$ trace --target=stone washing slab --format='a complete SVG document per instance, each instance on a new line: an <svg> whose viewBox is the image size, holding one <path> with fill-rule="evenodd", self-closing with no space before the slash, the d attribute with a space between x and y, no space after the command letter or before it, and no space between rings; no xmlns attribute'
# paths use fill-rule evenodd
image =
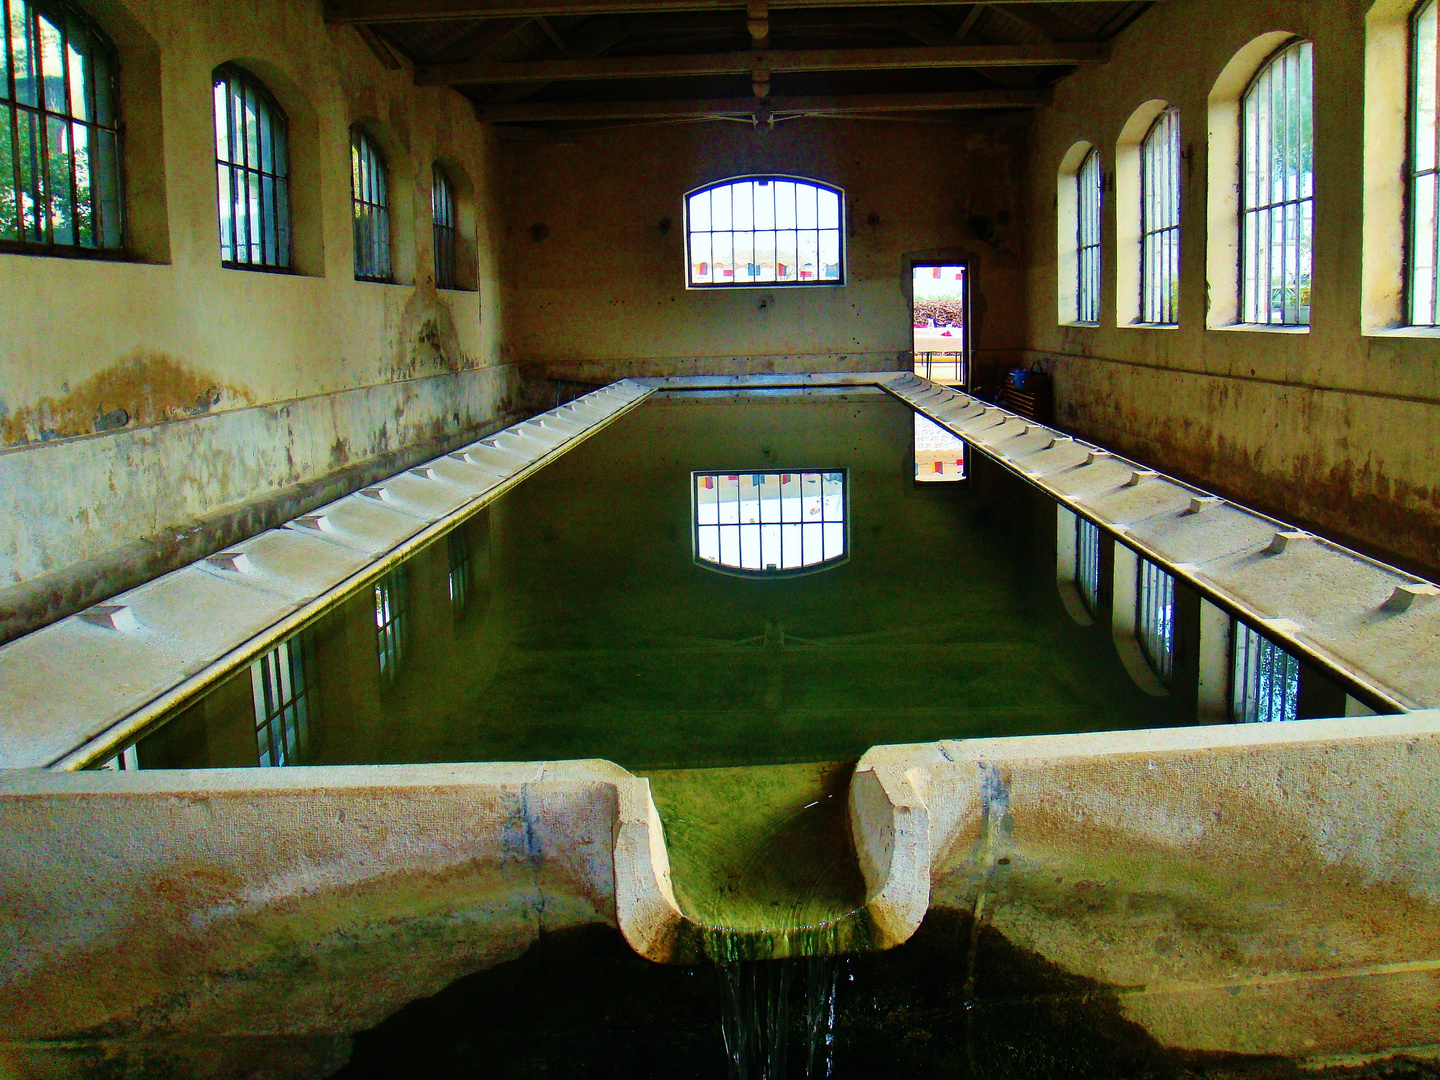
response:
<svg viewBox="0 0 1440 1080"><path fill-rule="evenodd" d="M285 524L0 647L0 768L47 766L77 768L108 757L181 702L239 665L259 656L300 627L334 595L380 573L643 401L652 391L632 382L619 382L348 496Z"/></svg>

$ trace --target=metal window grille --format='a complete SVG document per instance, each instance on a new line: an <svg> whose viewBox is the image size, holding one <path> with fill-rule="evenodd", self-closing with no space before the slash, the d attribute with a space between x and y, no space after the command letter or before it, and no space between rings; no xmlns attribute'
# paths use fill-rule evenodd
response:
<svg viewBox="0 0 1440 1080"><path fill-rule="evenodd" d="M435 284L437 288L451 289L456 287L457 278L456 231L455 203L453 186L447 174L441 165L434 163L432 173L432 211L434 267Z"/></svg>
<svg viewBox="0 0 1440 1080"><path fill-rule="evenodd" d="M1098 612L1100 568L1100 531L1097 524L1076 515L1076 553L1075 584L1085 606L1092 616Z"/></svg>
<svg viewBox="0 0 1440 1080"><path fill-rule="evenodd" d="M688 261L687 284L693 288L743 287L762 285L811 286L844 284L844 196L842 190L813 181L781 176L757 176L728 180L688 193L685 199Z"/></svg>
<svg viewBox="0 0 1440 1080"><path fill-rule="evenodd" d="M1269 722L1293 720L1297 718L1299 685L1299 660L1243 622L1236 622L1233 640L1231 717L1238 722Z"/></svg>
<svg viewBox="0 0 1440 1080"><path fill-rule="evenodd" d="M1173 672L1175 637L1174 614L1174 579L1156 564L1142 557L1139 563L1139 587L1137 591L1137 634L1142 650L1151 666L1161 680L1168 683Z"/></svg>
<svg viewBox="0 0 1440 1080"><path fill-rule="evenodd" d="M229 267L263 269L288 269L292 264L288 163L288 124L284 113L265 87L249 73L233 65L224 65L214 71L213 84L217 181L217 199L222 263Z"/></svg>
<svg viewBox="0 0 1440 1080"><path fill-rule="evenodd" d="M98 769L108 771L138 771L140 767L138 761L138 750L136 745L132 744L113 757L99 764Z"/></svg>
<svg viewBox="0 0 1440 1080"><path fill-rule="evenodd" d="M845 557L847 548L845 471L773 472L733 474L693 473L695 557L702 563L739 571L778 573L800 571L837 563Z"/></svg>
<svg viewBox="0 0 1440 1080"><path fill-rule="evenodd" d="M405 658L408 644L408 583L403 567L397 567L375 582L373 588L379 672L382 688L394 685Z"/></svg>
<svg viewBox="0 0 1440 1080"><path fill-rule="evenodd" d="M259 765L264 767L300 764L308 750L314 702L315 666L313 640L308 632L302 631L250 665Z"/></svg>
<svg viewBox="0 0 1440 1080"><path fill-rule="evenodd" d="M1408 322L1418 326L1440 326L1440 221L1440 115L1437 111L1437 93L1440 89L1440 51L1437 47L1437 3L1433 0L1419 4L1412 15L1410 125L1410 174L1408 212Z"/></svg>
<svg viewBox="0 0 1440 1080"><path fill-rule="evenodd" d="M1099 324L1101 254L1101 208L1103 175L1098 151L1093 149L1086 156L1076 176L1077 238L1077 301L1076 320L1081 323Z"/></svg>
<svg viewBox="0 0 1440 1080"><path fill-rule="evenodd" d="M1156 119L1141 146L1141 322L1156 325L1177 325L1180 257L1180 217L1181 203L1180 180L1181 151L1178 109L1167 106Z"/></svg>
<svg viewBox="0 0 1440 1080"><path fill-rule="evenodd" d="M1242 106L1241 317L1244 323L1272 325L1309 325L1311 314L1311 271L1314 200L1311 43L1302 41L1285 47L1261 68L1244 95Z"/></svg>
<svg viewBox="0 0 1440 1080"><path fill-rule="evenodd" d="M454 529L447 538L449 571L448 579L449 595L454 615L457 619L464 615L472 587L473 572L470 547L467 542L468 538L462 528Z"/></svg>
<svg viewBox="0 0 1440 1080"><path fill-rule="evenodd" d="M0 0L0 213L0 242L21 250L42 248L80 252L115 251L122 247L119 128L115 49L82 12L62 0Z"/></svg>
<svg viewBox="0 0 1440 1080"><path fill-rule="evenodd" d="M392 273L391 266L388 201L388 176L385 160L378 146L370 135L357 125L351 129L354 254L355 277L360 280L389 281Z"/></svg>

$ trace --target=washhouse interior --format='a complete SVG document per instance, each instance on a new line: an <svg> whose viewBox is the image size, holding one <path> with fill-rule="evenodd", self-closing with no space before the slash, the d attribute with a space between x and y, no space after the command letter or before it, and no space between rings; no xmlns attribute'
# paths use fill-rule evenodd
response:
<svg viewBox="0 0 1440 1080"><path fill-rule="evenodd" d="M1166 1077L1433 1076L1440 1053L1440 164L1440 0L1000 0L285 0L240 6L160 0L0 0L0 836L0 1077L133 1077Z"/></svg>

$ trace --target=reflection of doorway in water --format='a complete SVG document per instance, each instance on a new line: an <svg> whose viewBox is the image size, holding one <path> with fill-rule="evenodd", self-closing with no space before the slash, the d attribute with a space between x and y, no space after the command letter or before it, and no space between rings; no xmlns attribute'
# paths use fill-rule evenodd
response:
<svg viewBox="0 0 1440 1080"><path fill-rule="evenodd" d="M912 270L912 325L915 373L938 383L963 389L968 386L969 330L966 267L961 264L914 266ZM915 479L920 483L961 481L966 477L965 448L962 440L917 413L914 418Z"/></svg>

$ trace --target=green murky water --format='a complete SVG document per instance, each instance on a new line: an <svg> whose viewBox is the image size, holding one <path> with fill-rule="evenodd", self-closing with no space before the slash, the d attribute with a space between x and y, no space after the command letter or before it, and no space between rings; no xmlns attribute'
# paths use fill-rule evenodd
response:
<svg viewBox="0 0 1440 1080"><path fill-rule="evenodd" d="M697 925L747 932L822 927L838 941L860 941L860 887L843 822L850 764L872 745L953 738L1159 726L1170 722L1167 703L1138 692L1096 628L1079 628L1065 615L1053 583L1053 505L982 461L963 486L915 483L910 410L877 391L689 396L650 401L551 465L394 571L382 588L361 589L306 631L293 650L306 720L258 724L254 674L244 669L138 744L141 767L246 766L265 757L309 764L606 758L653 779L682 905ZM822 573L770 579L723 574L696 562L692 537L691 472L845 470L848 488L848 558Z"/></svg>

